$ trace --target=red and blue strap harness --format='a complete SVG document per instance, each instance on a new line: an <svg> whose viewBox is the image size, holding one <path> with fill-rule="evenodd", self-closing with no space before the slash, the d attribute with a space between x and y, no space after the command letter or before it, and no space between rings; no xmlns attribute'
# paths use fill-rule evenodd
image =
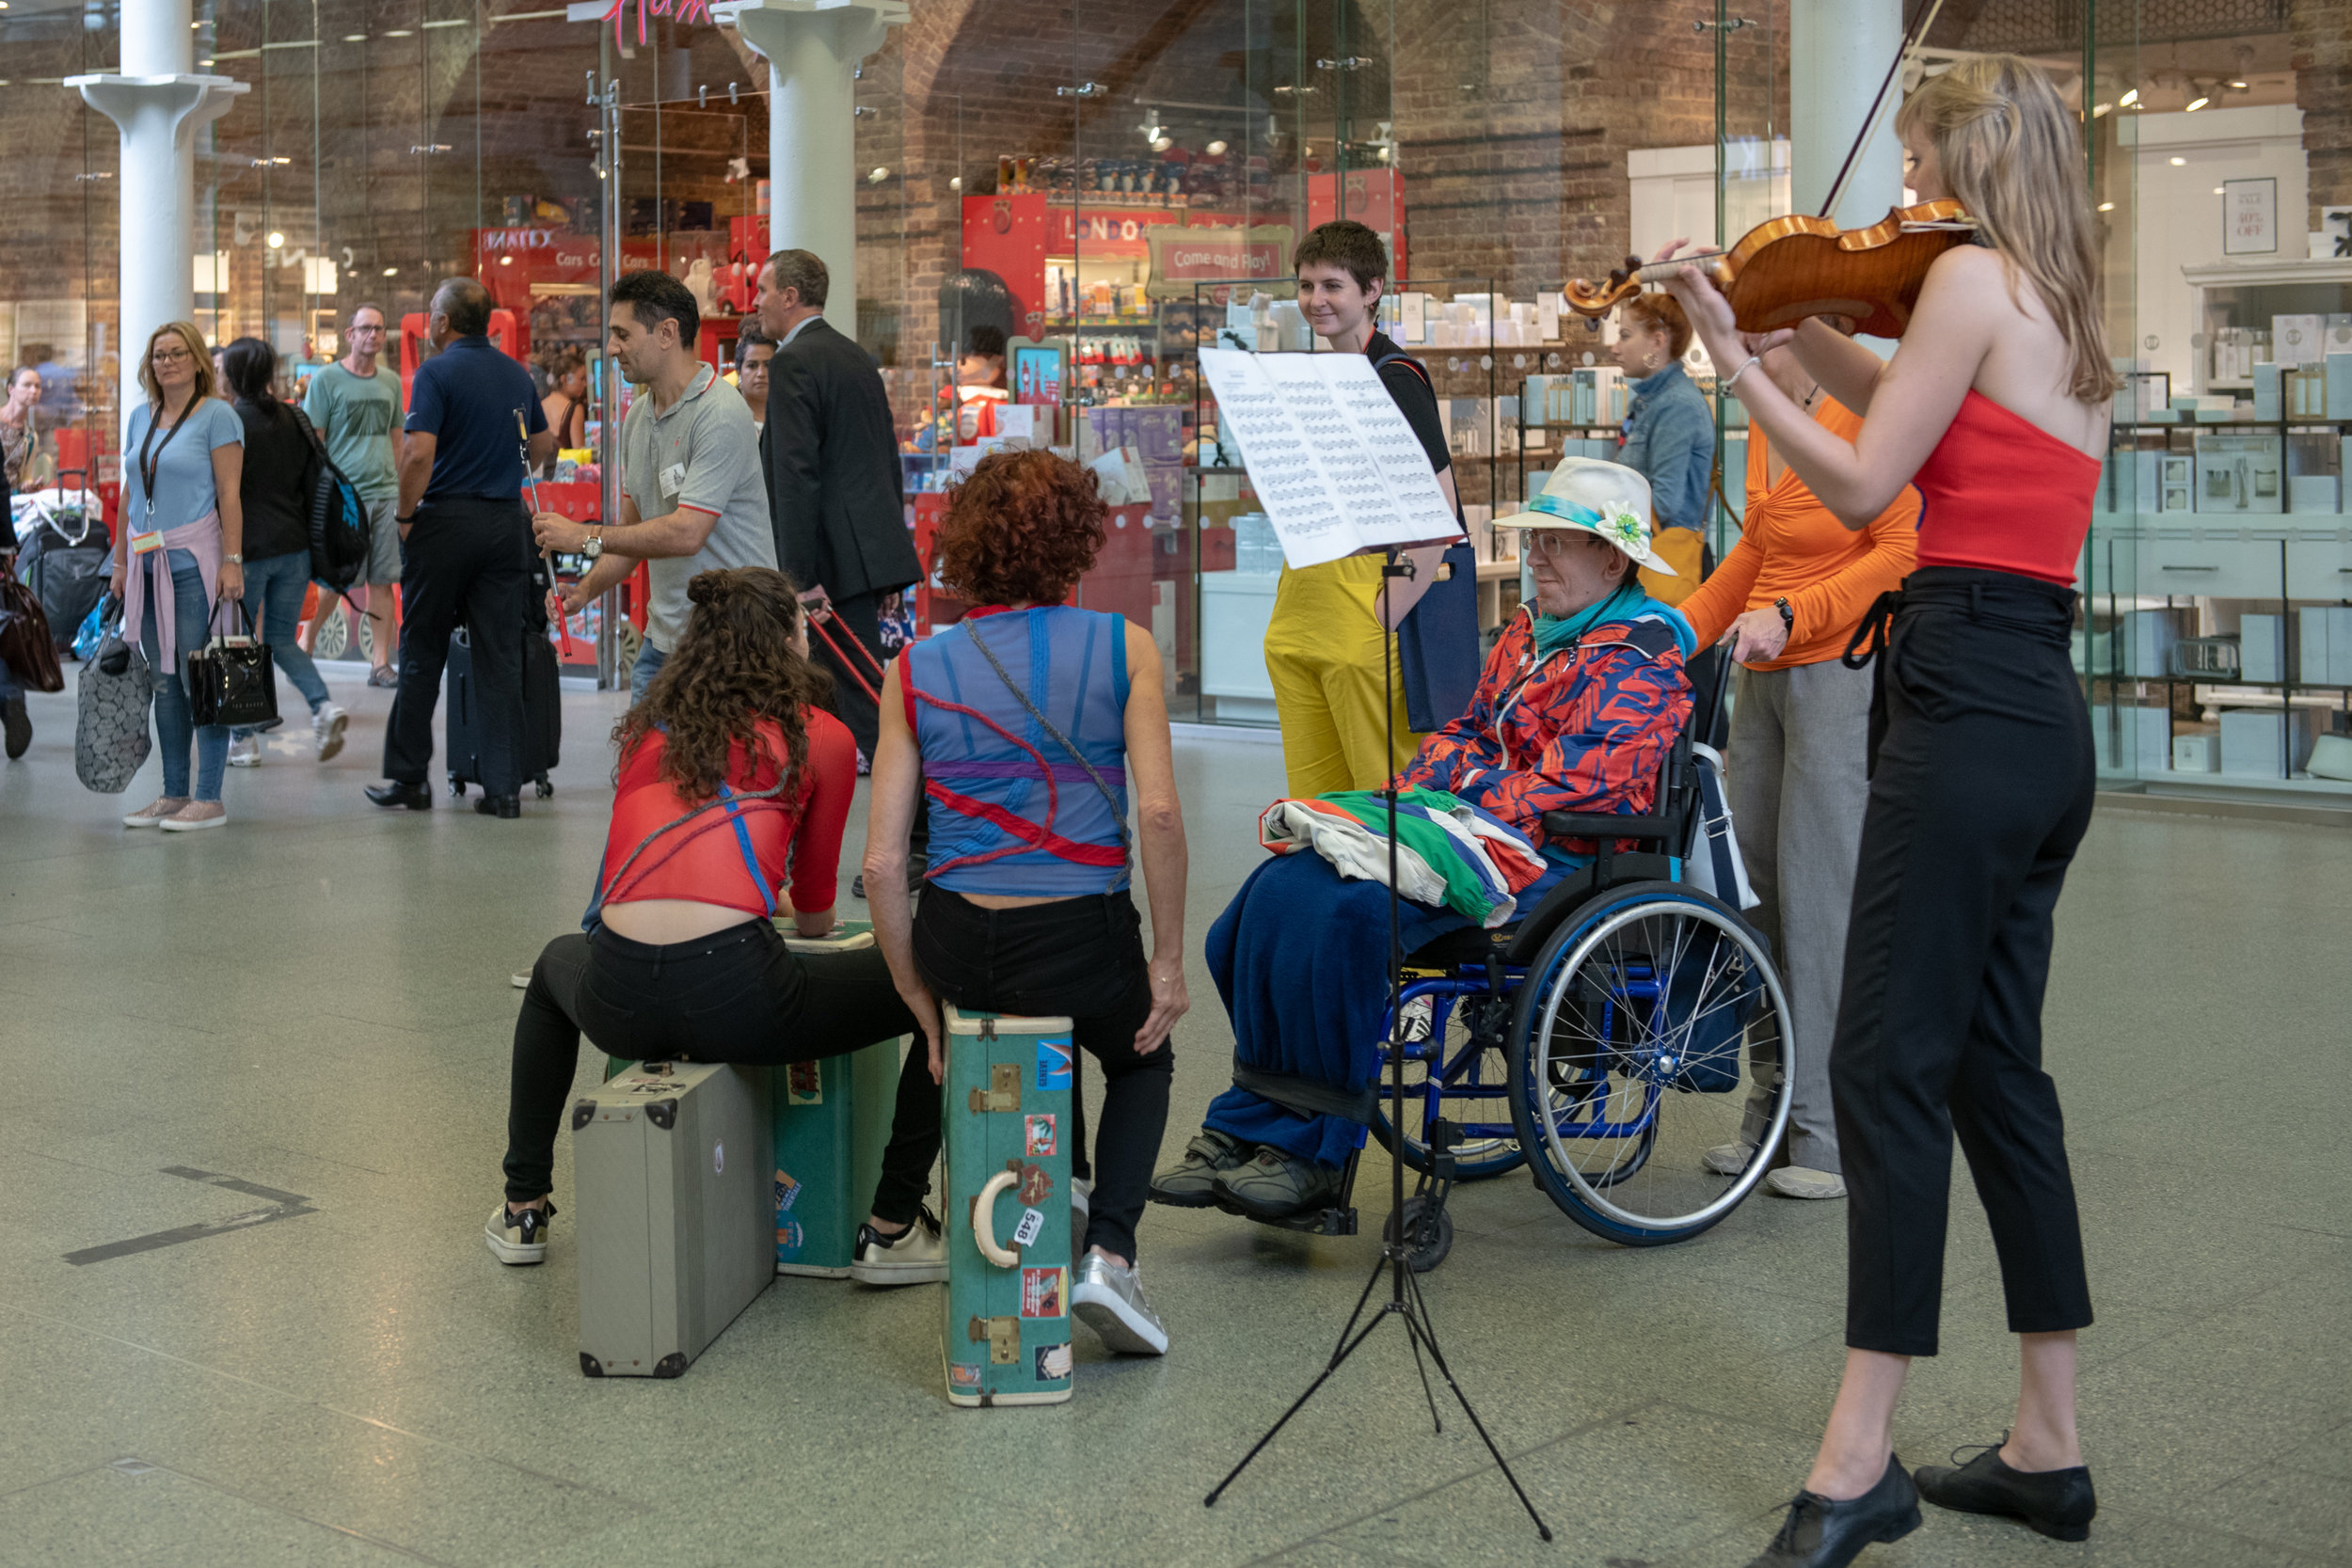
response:
<svg viewBox="0 0 2352 1568"><path fill-rule="evenodd" d="M748 812L761 809L789 813L791 808L777 799L794 780L789 766L780 766L778 781L768 789L739 795L723 781L711 800L655 830L640 842L608 878L601 860L590 902L581 923L583 930L594 930L603 906L620 890L639 857L660 838L716 809L725 814L697 825L666 846L662 853L637 874L640 882L669 863L706 833L731 824L746 874L761 896L767 917L772 919L777 908L774 895L760 869L748 829Z"/></svg>

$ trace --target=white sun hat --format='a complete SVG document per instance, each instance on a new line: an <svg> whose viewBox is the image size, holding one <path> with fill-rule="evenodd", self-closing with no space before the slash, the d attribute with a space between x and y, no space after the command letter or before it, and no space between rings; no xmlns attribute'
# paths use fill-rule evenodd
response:
<svg viewBox="0 0 2352 1568"><path fill-rule="evenodd" d="M1528 510L1494 519L1492 527L1529 530L1581 530L1600 536L1640 565L1667 576L1679 574L1651 548L1649 520L1652 505L1649 483L1638 472L1622 465L1578 455L1564 457Z"/></svg>

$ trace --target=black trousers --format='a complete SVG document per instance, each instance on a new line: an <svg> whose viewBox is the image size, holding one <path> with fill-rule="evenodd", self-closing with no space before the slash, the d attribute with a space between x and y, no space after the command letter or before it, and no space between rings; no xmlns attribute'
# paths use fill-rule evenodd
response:
<svg viewBox="0 0 2352 1568"><path fill-rule="evenodd" d="M550 1191L554 1144L577 1069L580 1033L608 1054L634 1060L719 1062L772 1066L846 1053L874 1043L918 1033L877 947L837 954L795 955L769 921L755 920L691 942L651 946L602 928L555 938L535 963L516 1025L510 1084L509 1144L504 1163L507 1196L519 1203Z"/></svg>
<svg viewBox="0 0 2352 1568"><path fill-rule="evenodd" d="M821 631L811 626L810 645L814 660L831 673L835 682L834 710L869 763L875 753L879 736L879 709L875 698L867 696L866 685L879 692L882 682L875 669L887 663L881 643L879 610L882 595L869 594L833 601L834 618ZM851 637L874 657L871 666L845 642L841 652L848 657L837 657L825 639L828 632L837 641Z"/></svg>
<svg viewBox="0 0 2352 1568"><path fill-rule="evenodd" d="M1870 789L1861 841L1830 1076L1849 1196L1848 1345L1903 1356L1936 1354L1953 1134L1957 1134L1995 1239L2011 1332L2056 1332L2090 1324L2091 1310L2058 1092L2042 1067L2041 1018L2059 890L2092 812L2094 764L2088 715L2069 657L2074 592L2008 573L1923 567L1905 581L1876 674Z"/></svg>
<svg viewBox="0 0 2352 1568"><path fill-rule="evenodd" d="M518 742L522 732L521 633L531 613L530 571L532 558L527 513L519 502L460 496L421 507L405 543L398 685L387 729L384 777L412 784L427 782L433 752L432 721L440 692L451 636L461 623L468 629L478 698L483 788L488 796L514 796L519 792Z"/></svg>
<svg viewBox="0 0 2352 1568"><path fill-rule="evenodd" d="M1100 1062L1106 1082L1092 1165L1095 1178L1086 1245L1136 1260L1136 1231L1166 1124L1173 1064L1172 1046L1165 1041L1150 1055L1137 1055L1134 1038L1151 1011L1150 981L1137 912L1127 892L1002 911L986 910L934 885L922 892L912 934L914 958L926 981L942 999L966 1008L1073 1019L1074 1043ZM913 1222L929 1189L929 1173L941 1147L942 1095L918 1040L904 1067L873 1213L893 1224ZM1073 1174L1084 1155L1083 1121L1073 1136Z"/></svg>

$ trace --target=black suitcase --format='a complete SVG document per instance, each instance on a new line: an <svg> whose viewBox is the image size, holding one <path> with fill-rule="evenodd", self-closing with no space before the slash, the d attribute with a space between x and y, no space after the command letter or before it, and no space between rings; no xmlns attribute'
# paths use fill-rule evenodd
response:
<svg viewBox="0 0 2352 1568"><path fill-rule="evenodd" d="M520 631L523 733L519 739L518 777L534 783L536 797L547 800L553 792L548 771L560 762L561 692L557 653L541 629ZM468 632L462 627L453 634L446 665L445 748L451 794L463 797L468 784L482 784L479 714Z"/></svg>
<svg viewBox="0 0 2352 1568"><path fill-rule="evenodd" d="M61 656L69 656L76 634L106 589L111 569L111 552L104 545L72 546L55 544L53 534L38 530L24 546L20 570L22 578L40 602L53 640ZM92 531L103 537L103 526Z"/></svg>

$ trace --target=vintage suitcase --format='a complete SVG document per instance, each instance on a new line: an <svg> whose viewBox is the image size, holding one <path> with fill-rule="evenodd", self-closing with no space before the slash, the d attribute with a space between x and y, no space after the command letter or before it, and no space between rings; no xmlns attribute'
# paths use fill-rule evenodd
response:
<svg viewBox="0 0 2352 1568"><path fill-rule="evenodd" d="M943 1205L948 1268L944 1348L949 1400L960 1406L1055 1403L1069 1400L1072 1384L1070 1144L1074 1061L1071 1020L963 1012L948 1005L944 1126L946 1176Z"/></svg>
<svg viewBox="0 0 2352 1568"><path fill-rule="evenodd" d="M622 1072L576 1101L572 1109L582 1371L589 1375L677 1377L773 1278L772 1130L768 1069L715 1064L652 1064Z"/></svg>
<svg viewBox="0 0 2352 1568"><path fill-rule="evenodd" d="M775 1273L846 1279L853 1259L856 1232L871 1206L892 1125L903 1041L880 1042L850 1054L786 1066L773 1071ZM788 916L778 923L786 929L787 946L800 953L843 952L873 945L870 921L841 922L833 935L812 940L792 935Z"/></svg>

